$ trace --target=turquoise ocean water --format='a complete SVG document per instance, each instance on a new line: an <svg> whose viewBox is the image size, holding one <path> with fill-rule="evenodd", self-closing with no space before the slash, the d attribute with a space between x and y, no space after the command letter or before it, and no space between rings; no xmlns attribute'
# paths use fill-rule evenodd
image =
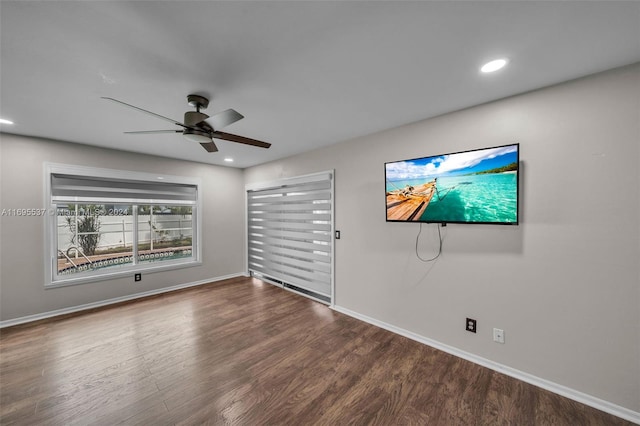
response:
<svg viewBox="0 0 640 426"><path fill-rule="evenodd" d="M449 177L439 177L437 181L437 192L422 216L420 220L439 222L508 222L515 223L517 219L517 172ZM414 179L412 180L387 182L387 191L403 188L407 185L417 186L433 179Z"/></svg>

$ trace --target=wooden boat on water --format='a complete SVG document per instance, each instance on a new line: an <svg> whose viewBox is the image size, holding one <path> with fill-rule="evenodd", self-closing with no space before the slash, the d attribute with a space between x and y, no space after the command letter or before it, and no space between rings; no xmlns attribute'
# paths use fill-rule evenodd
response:
<svg viewBox="0 0 640 426"><path fill-rule="evenodd" d="M430 202L436 191L436 180L434 180L418 186L412 186L408 185L402 189L397 189L386 193L387 220L410 221L418 221Z"/></svg>

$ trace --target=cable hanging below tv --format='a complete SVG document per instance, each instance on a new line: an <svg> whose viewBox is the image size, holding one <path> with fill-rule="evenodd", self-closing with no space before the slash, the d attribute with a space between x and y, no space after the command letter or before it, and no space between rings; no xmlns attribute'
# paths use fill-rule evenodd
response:
<svg viewBox="0 0 640 426"><path fill-rule="evenodd" d="M519 143L385 163L386 203L386 221L394 222L453 223L518 225L519 190L518 186L519 156Z"/></svg>

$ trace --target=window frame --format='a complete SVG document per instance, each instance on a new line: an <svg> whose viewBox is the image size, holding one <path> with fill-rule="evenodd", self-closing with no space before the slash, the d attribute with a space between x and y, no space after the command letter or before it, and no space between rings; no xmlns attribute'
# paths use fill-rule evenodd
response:
<svg viewBox="0 0 640 426"><path fill-rule="evenodd" d="M54 288L110 280L129 276L133 277L134 273L151 273L193 267L202 265L202 180L198 177L189 177L82 166L52 163L44 163L44 205L47 211L44 227L45 237L44 256L45 288ZM60 174L84 176L95 178L128 180L155 183L159 182L192 185L196 187L196 197L195 204L189 204L192 208L192 257L186 260L137 264L137 258L131 266L124 266L115 271L101 272L91 271L89 276L86 272L81 272L82 276L57 275L57 252L58 247L57 216L56 206L52 201L52 174ZM138 244L137 224L134 228L134 245ZM134 224L137 220L137 208L134 208ZM90 202L78 199L77 204L86 204ZM104 200L96 200L95 204L106 204ZM130 203L136 207L147 203Z"/></svg>

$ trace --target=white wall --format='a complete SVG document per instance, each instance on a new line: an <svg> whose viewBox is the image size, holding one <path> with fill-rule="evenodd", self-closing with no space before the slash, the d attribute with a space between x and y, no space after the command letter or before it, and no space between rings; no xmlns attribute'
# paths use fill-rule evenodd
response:
<svg viewBox="0 0 640 426"><path fill-rule="evenodd" d="M243 174L241 170L92 147L56 141L0 134L0 209L27 208L44 208L44 162L60 163L183 176L196 176L201 178L203 191L202 242L203 265L195 267L143 275L142 281L134 283L133 276L67 287L44 289L44 219L40 217L1 216L0 239L0 321L8 320L164 288L204 280L242 273L244 268L243 234L244 230L244 196Z"/></svg>
<svg viewBox="0 0 640 426"><path fill-rule="evenodd" d="M640 413L640 128L640 65L635 65L408 125L245 170L246 184L299 175L335 168L336 228L342 231L342 238L336 242L336 305ZM390 161L505 144L520 142L521 174L521 225L516 227L484 225L450 225L444 228L444 247L442 257L432 264L420 263L413 252L419 224L385 223L383 163ZM436 253L436 225L429 225L423 233L420 249L424 258ZM492 342L492 327L505 329L506 345ZM463 330L466 316L478 319L478 334Z"/></svg>

